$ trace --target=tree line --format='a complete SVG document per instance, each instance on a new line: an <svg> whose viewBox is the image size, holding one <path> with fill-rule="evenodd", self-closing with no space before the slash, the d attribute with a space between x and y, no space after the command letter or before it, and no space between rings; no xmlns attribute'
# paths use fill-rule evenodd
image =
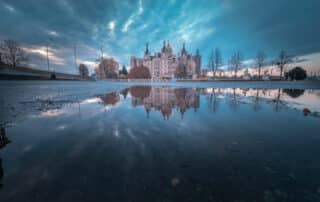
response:
<svg viewBox="0 0 320 202"><path fill-rule="evenodd" d="M289 71L292 73L287 72L284 76L284 71L288 64L293 63L293 56L289 55L285 50L281 50L278 55L270 64L275 65L279 68L279 79L281 80L284 78L299 79L303 78L304 79L307 77L306 72L303 68L299 67ZM208 67L213 73L213 79L216 79L217 73L223 65L223 61L221 51L219 48L216 48L210 52L208 63ZM230 58L227 63L229 70L233 71L233 77L238 79L238 72L241 68L243 64L244 60L243 54L239 51L235 51ZM263 67L267 66L267 60L266 62L267 57L264 51L258 51L254 59L254 63L258 71L258 80L262 80L262 74L261 72ZM300 75L295 78L294 76L299 74Z"/></svg>

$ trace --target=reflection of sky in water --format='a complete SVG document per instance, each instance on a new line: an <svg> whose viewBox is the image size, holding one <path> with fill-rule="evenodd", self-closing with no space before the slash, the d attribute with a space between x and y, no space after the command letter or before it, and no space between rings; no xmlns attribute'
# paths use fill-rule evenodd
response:
<svg viewBox="0 0 320 202"><path fill-rule="evenodd" d="M58 108L37 112L14 126L7 128L7 135L12 142L1 151L2 165L5 174L2 180L3 186L0 190L0 201L6 201L158 201L209 201L213 199L220 201L264 201L268 200L281 201L318 201L319 177L320 160L315 154L320 153L319 118L319 91L302 91L242 89L183 88L149 87L145 86L122 90L117 93L101 94L77 103L65 104ZM303 108L309 108L311 112L310 116L304 116L302 112Z"/></svg>

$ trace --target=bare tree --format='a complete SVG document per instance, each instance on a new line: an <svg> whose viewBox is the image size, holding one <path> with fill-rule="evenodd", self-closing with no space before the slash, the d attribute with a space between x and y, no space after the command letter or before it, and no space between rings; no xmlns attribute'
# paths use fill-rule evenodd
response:
<svg viewBox="0 0 320 202"><path fill-rule="evenodd" d="M5 63L13 66L14 67L15 67L20 64L28 61L28 59L24 51L22 50L17 42L13 40L7 39L9 40L4 40L1 44L0 48L3 56L4 60Z"/></svg>
<svg viewBox="0 0 320 202"><path fill-rule="evenodd" d="M232 56L229 62L231 67L234 71L234 77L237 78L237 73L242 64L243 57L240 51L238 51L233 55Z"/></svg>
<svg viewBox="0 0 320 202"><path fill-rule="evenodd" d="M215 62L214 55L214 51L212 50L210 55L209 57L208 68L213 72L213 76L215 73Z"/></svg>
<svg viewBox="0 0 320 202"><path fill-rule="evenodd" d="M215 67L214 74L214 79L216 76L216 71L220 69L219 68L222 64L222 57L221 52L219 48L217 48L215 49L214 58L214 69Z"/></svg>
<svg viewBox="0 0 320 202"><path fill-rule="evenodd" d="M286 65L290 63L291 61L292 63L292 57L287 54L283 49L282 51L280 51L278 58L276 61L277 66L280 68L280 80L282 79L283 71Z"/></svg>
<svg viewBox="0 0 320 202"><path fill-rule="evenodd" d="M261 80L261 68L264 66L265 62L266 55L265 54L263 51L259 51L256 56L256 63L258 67L258 80Z"/></svg>

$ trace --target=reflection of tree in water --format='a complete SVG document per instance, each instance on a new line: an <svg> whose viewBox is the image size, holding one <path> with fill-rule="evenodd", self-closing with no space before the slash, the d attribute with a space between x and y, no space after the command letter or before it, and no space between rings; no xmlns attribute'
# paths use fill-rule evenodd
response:
<svg viewBox="0 0 320 202"><path fill-rule="evenodd" d="M213 89L209 96L209 100L208 105L209 103L209 109L211 109L214 113L217 110L218 106L218 101L217 97L219 92L218 91L218 90L213 88Z"/></svg>
<svg viewBox="0 0 320 202"><path fill-rule="evenodd" d="M239 103L237 98L236 89L237 88L233 88L233 92L232 95L229 96L229 105L231 110L236 111L239 107Z"/></svg>
<svg viewBox="0 0 320 202"><path fill-rule="evenodd" d="M304 94L304 91L306 90L300 89L284 89L283 92L284 92L289 96L293 98L297 98Z"/></svg>
<svg viewBox="0 0 320 202"><path fill-rule="evenodd" d="M149 97L151 91L151 87L149 86L133 86L135 87L130 87L130 92L132 96L138 98L143 99Z"/></svg>
<svg viewBox="0 0 320 202"><path fill-rule="evenodd" d="M6 136L5 128L1 127L0 136L0 149L4 148L6 145L10 143L10 141ZM2 186L1 181L3 177L4 173L2 165L2 160L0 157L0 189Z"/></svg>
<svg viewBox="0 0 320 202"><path fill-rule="evenodd" d="M129 91L133 98L132 99L132 104L134 107L137 106L141 105L143 103L144 99L150 96L151 88L150 86L133 86L135 87L130 87Z"/></svg>
<svg viewBox="0 0 320 202"><path fill-rule="evenodd" d="M260 94L259 89L256 89L256 95L255 95L253 107L254 111L259 111L261 109L260 100Z"/></svg>
<svg viewBox="0 0 320 202"><path fill-rule="evenodd" d="M108 93L110 94L99 95L98 97L102 100L105 105L116 105L120 100L120 95L117 93Z"/></svg>
<svg viewBox="0 0 320 202"><path fill-rule="evenodd" d="M273 100L274 104L274 109L275 111L279 111L281 102L281 89L278 89L278 92L276 98Z"/></svg>
<svg viewBox="0 0 320 202"><path fill-rule="evenodd" d="M242 89L242 92L243 96L247 96L247 94L250 89L246 88L248 89Z"/></svg>
<svg viewBox="0 0 320 202"><path fill-rule="evenodd" d="M128 88L121 90L120 94L125 98L123 99L126 99L129 92L129 88Z"/></svg>

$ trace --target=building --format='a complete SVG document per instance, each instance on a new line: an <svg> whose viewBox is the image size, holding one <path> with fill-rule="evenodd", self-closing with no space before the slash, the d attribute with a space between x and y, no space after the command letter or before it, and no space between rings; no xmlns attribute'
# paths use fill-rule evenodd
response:
<svg viewBox="0 0 320 202"><path fill-rule="evenodd" d="M119 63L115 60L112 58L104 58L100 63L96 69L95 70L96 75L99 80L104 79L108 79L117 78L119 70Z"/></svg>
<svg viewBox="0 0 320 202"><path fill-rule="evenodd" d="M184 69L185 73L184 77L188 77L191 78L195 75L199 75L201 71L201 56L198 49L195 55L189 54L186 49L184 43L181 51L179 55L175 55L171 46L169 42L167 44L164 40L163 46L160 52L156 52L152 56L149 50L148 43L146 45L146 49L144 53L144 58L138 58L132 55L130 62L132 68L142 65L147 66L151 74L152 79L170 78L177 77L176 72L179 67Z"/></svg>

